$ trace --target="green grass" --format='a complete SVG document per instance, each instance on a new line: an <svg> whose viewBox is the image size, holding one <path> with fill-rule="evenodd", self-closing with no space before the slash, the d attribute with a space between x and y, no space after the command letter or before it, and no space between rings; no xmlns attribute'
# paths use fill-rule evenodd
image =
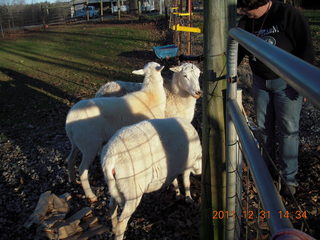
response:
<svg viewBox="0 0 320 240"><path fill-rule="evenodd" d="M21 124L21 128L31 124L35 118L45 118L58 106L69 106L80 98L92 97L99 87L109 81L120 80L142 81L141 76L132 76L131 71L140 68L146 63L145 59L139 58L139 54L152 54L152 46L158 45L160 40L156 34L151 34L150 30L137 25L118 24L91 25L82 25L51 27L45 32L38 31L16 36L6 40L0 39L0 94L1 98L0 107L0 125L5 126L14 123Z"/></svg>
<svg viewBox="0 0 320 240"><path fill-rule="evenodd" d="M318 67L320 64L319 54L320 52L320 10L303 10L303 14L307 17L309 22L313 44L316 55L316 63Z"/></svg>
<svg viewBox="0 0 320 240"><path fill-rule="evenodd" d="M320 25L310 25L311 34L314 41L316 45L319 45L320 43Z"/></svg>
<svg viewBox="0 0 320 240"><path fill-rule="evenodd" d="M150 50L152 45L156 44L148 32L143 29L136 29L127 27L113 26L97 27L93 25L79 26L48 29L48 32L30 34L21 39L6 41L0 41L0 51L1 53L0 66L7 69L35 78L52 85L58 84L61 89L70 93L78 91L89 86L81 86L81 83L89 81L90 86L119 78L129 77L132 67L137 67L134 62L130 62L129 58L125 59L120 56L133 51L146 50ZM8 80L8 76L3 76L3 70L0 80L0 82Z"/></svg>
<svg viewBox="0 0 320 240"><path fill-rule="evenodd" d="M320 20L320 10L303 10L303 14L308 18L310 22L319 22Z"/></svg>

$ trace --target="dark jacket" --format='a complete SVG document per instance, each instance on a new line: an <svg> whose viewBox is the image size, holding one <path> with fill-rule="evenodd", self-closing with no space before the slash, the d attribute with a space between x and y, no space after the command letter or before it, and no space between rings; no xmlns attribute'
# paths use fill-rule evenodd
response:
<svg viewBox="0 0 320 240"><path fill-rule="evenodd" d="M238 26L249 32L254 34L274 45L308 62L312 63L314 59L314 51L313 51L311 35L308 23L302 14L295 8L290 5L275 1L274 1L269 11L258 19L250 19L246 16L243 16L239 21ZM279 77L274 73L261 62L255 58L239 45L239 53L238 57L239 63L245 55L249 55L249 62L253 73L265 79L274 79Z"/></svg>

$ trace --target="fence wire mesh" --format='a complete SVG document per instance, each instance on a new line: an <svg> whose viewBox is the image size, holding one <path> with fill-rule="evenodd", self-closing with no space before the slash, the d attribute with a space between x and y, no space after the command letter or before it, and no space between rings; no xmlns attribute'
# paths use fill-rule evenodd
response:
<svg viewBox="0 0 320 240"><path fill-rule="evenodd" d="M0 5L0 29L3 35L6 33L17 31L25 28L50 24L65 23L70 20L70 8L71 6L67 3L56 3L52 4L46 3L40 3L27 5L22 4L18 5Z"/></svg>
<svg viewBox="0 0 320 240"><path fill-rule="evenodd" d="M250 240L254 239L258 240L269 239L271 238L271 232L267 221L270 217L270 211L263 209L250 169L245 159L244 159L240 142L238 141L239 149L238 147L237 157L238 161L236 171L237 192L236 195L236 213L229 213L230 216L235 218L235 239L241 239ZM307 233L312 234L306 220L307 218L306 210L301 207L293 195L287 198L282 198L283 201L286 208L286 212L278 211L279 218L288 218L293 224L295 228ZM274 179L274 183L278 191L280 191L281 182L282 178L280 169L278 163L277 165L265 151L264 153L264 147L260 140L258 141L260 133L253 122L248 122L254 136L257 141L257 145L263 155L267 158L266 161L270 162L270 172L273 172Z"/></svg>

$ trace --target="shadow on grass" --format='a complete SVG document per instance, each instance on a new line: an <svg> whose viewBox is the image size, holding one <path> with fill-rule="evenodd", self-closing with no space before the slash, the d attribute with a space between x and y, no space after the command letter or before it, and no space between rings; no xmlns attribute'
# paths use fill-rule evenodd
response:
<svg viewBox="0 0 320 240"><path fill-rule="evenodd" d="M57 31L53 31L51 30L43 32L44 31L34 31L32 32L37 34L37 39L42 39L52 41L52 35L60 35L59 37L67 36L71 36L74 38L69 39L69 41L73 41L75 37L80 39L84 37L85 37L85 40L91 41L93 45L93 43L98 40L95 38L99 38L103 40L112 40L117 41L122 40L126 40L134 42L140 41L141 42L152 42L157 43L160 41L142 38L134 37L129 37L131 36L127 34L119 35L120 34L111 35L105 34L87 33L85 29L82 32L80 28L78 31L71 32L61 31L62 32Z"/></svg>
<svg viewBox="0 0 320 240"><path fill-rule="evenodd" d="M140 59L145 61L145 63L152 61L156 61L157 59L155 53L151 51L146 50L142 50L140 51L134 51L122 52L122 53L118 55L124 57L131 59L130 58L136 59Z"/></svg>
<svg viewBox="0 0 320 240"><path fill-rule="evenodd" d="M51 56L39 55L38 53L30 51L24 50L22 51L18 49L8 47L5 48L1 48L1 50L10 54L22 57L35 62L43 63L51 65L54 65L62 68L66 68L82 72L87 73L95 74L103 76L103 73L99 71L92 69L87 69L91 66L84 64L67 60L64 60L60 58L56 58ZM46 60L43 58L47 58L52 60ZM26 53L28 53L34 56L31 56Z"/></svg>
<svg viewBox="0 0 320 240"><path fill-rule="evenodd" d="M2 116L0 121L2 122L1 128L7 128L12 134L14 128L17 127L19 131L15 134L20 134L20 130L31 125L38 126L41 124L45 125L52 120L55 121L58 116L50 111L58 108L60 110L66 112L69 107L62 101L66 99L70 100L74 98L60 89L46 83L38 79L20 73L11 69L0 67L0 72L9 77L9 81L0 81L1 93L1 98L2 100L0 104ZM46 118L52 114L53 119L48 119Z"/></svg>
<svg viewBox="0 0 320 240"><path fill-rule="evenodd" d="M59 68L64 69L72 70L73 72L89 74L91 75L94 80L94 75L100 77L111 80L120 80L133 79L134 81L138 81L138 77L128 74L116 69L111 69L106 67L114 64L109 57L103 60L86 56L77 56L86 61L90 60L96 63L92 65L82 63L85 61L74 61L62 58L53 57L30 50L24 48L19 46L13 47L9 44L1 44L0 49L2 51L17 57L21 57L29 60L35 63L34 66L39 66L36 64L46 64L50 66L54 66ZM153 52L145 50L146 51L141 51L123 52L119 56L126 59L122 64L132 65L132 70L143 67L147 62L155 60L155 56ZM87 87L89 86L81 84L77 81L73 81L70 79L62 78L57 75L49 77L58 78L66 82L83 87L89 88ZM29 66L25 66L35 70L49 75L51 74L47 71L38 70L39 67L33 68ZM7 60L13 62L20 65L24 65L21 61L17 62L10 59ZM70 56L76 55L71 51ZM70 53L64 53L68 56ZM45 70L47 67L44 67Z"/></svg>

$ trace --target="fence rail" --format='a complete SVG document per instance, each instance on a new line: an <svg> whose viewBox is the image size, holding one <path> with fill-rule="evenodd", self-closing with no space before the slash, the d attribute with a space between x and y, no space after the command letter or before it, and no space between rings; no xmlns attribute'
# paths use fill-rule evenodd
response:
<svg viewBox="0 0 320 240"><path fill-rule="evenodd" d="M281 218L279 214L286 211L278 192L275 187L265 162L258 148L257 143L247 124L236 101L237 95L237 52L239 43L278 75L288 82L291 86L317 106L320 107L320 70L308 63L278 48L247 32L239 28L233 28L229 32L227 67L229 81L227 88L227 211L236 213L240 213L237 199L239 187L235 187L235 183L240 184L237 180L237 174L239 165L239 161L237 158L239 149L239 138L243 153L252 175L263 209L271 214L267 219L273 239L281 239L280 232L287 231L284 237L297 237L295 239L302 239L297 236L302 235L308 239L312 239L311 237L303 233L293 229L292 224L288 218ZM239 235L236 231L237 227L234 219L228 218L226 221L225 239L238 239Z"/></svg>
<svg viewBox="0 0 320 240"><path fill-rule="evenodd" d="M320 75L320 69L298 58L283 50L265 42L265 41L239 28L230 29L229 35L255 56L280 77L287 81L291 86L303 96L308 98L314 105L320 108L320 83L319 79Z"/></svg>

